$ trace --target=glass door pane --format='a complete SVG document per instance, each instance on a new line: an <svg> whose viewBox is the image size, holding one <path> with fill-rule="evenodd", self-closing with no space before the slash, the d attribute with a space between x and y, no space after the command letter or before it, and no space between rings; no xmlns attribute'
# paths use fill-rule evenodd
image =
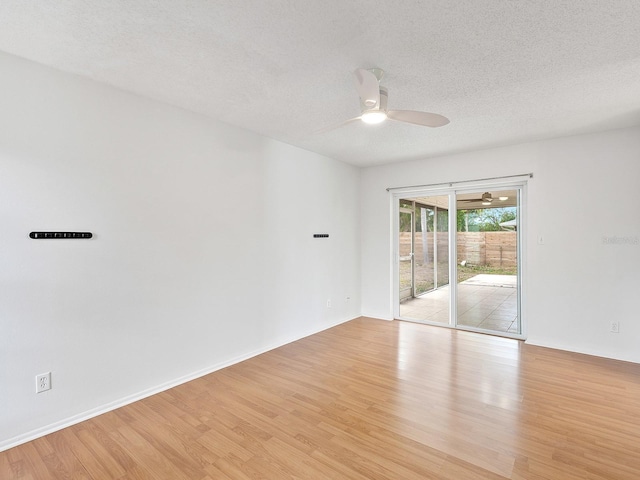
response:
<svg viewBox="0 0 640 480"><path fill-rule="evenodd" d="M436 234L437 242L436 246L437 250L437 255L436 274L437 272L436 285L437 288L449 285L449 230L448 226L449 218L449 214L448 209L439 208L437 211L437 223Z"/></svg>
<svg viewBox="0 0 640 480"><path fill-rule="evenodd" d="M457 249L457 326L504 334L521 334L518 300L518 234L519 190L498 190L458 193L456 197L457 217L456 245Z"/></svg>
<svg viewBox="0 0 640 480"><path fill-rule="evenodd" d="M413 296L413 211L401 206L399 214L399 263L399 297L401 302Z"/></svg>
<svg viewBox="0 0 640 480"><path fill-rule="evenodd" d="M445 323L450 323L448 276L449 267L448 242L448 195L424 197L400 201L401 225L403 212L407 215L410 211L413 215L411 241L412 253L411 257L412 282L413 290L410 296L403 288L408 282L406 272L410 269L404 264L409 261L401 259L406 258L408 241L402 239L408 235L408 228L401 228L399 245L400 313L401 318L419 321Z"/></svg>
<svg viewBox="0 0 640 480"><path fill-rule="evenodd" d="M415 296L419 296L434 289L435 285L434 270L434 265L433 261L435 252L434 241L434 225L435 211L433 207L422 205L416 203L415 207L416 215L416 220L414 242Z"/></svg>

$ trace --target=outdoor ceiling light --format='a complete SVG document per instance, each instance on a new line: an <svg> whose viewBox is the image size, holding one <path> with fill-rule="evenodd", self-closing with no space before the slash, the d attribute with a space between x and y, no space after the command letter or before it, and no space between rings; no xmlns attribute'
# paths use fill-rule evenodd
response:
<svg viewBox="0 0 640 480"><path fill-rule="evenodd" d="M485 201L484 202L483 200L482 205L491 205L491 202Z"/></svg>
<svg viewBox="0 0 640 480"><path fill-rule="evenodd" d="M382 122L386 120L387 116L386 112L378 110L370 110L362 113L361 120L368 124L377 124Z"/></svg>
<svg viewBox="0 0 640 480"><path fill-rule="evenodd" d="M501 201L505 201L510 197L506 196L500 196L499 199Z"/></svg>

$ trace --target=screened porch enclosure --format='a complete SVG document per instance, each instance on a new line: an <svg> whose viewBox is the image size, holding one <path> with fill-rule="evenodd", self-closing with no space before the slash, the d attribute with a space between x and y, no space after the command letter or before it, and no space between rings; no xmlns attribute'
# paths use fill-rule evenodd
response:
<svg viewBox="0 0 640 480"><path fill-rule="evenodd" d="M517 190L460 194L455 196L456 219L449 218L449 195L443 195L400 200L398 243L399 312L402 319L449 324L458 327L499 332L516 335L521 333L518 315L518 273ZM453 269L456 273L455 304L455 320L451 314L451 300L450 273ZM455 241L456 262L455 269L450 265L451 241ZM448 231L455 225L455 232Z"/></svg>

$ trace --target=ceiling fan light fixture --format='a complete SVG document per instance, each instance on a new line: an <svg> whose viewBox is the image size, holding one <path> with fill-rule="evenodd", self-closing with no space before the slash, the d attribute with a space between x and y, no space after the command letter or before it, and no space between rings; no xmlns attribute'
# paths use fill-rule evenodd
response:
<svg viewBox="0 0 640 480"><path fill-rule="evenodd" d="M353 77L361 108L361 115L348 120L337 126L344 125L353 121L360 120L367 124L380 124L388 118L391 121L433 128L441 127L450 123L449 119L439 114L427 112L410 110L396 110L387 108L388 98L388 89L379 84L385 72L381 69L376 67L371 69L356 68L353 73ZM323 129L318 132L328 131Z"/></svg>
<svg viewBox="0 0 640 480"><path fill-rule="evenodd" d="M386 112L378 110L369 110L371 111L366 111L362 113L361 120L368 124L378 124L386 120L387 116Z"/></svg>

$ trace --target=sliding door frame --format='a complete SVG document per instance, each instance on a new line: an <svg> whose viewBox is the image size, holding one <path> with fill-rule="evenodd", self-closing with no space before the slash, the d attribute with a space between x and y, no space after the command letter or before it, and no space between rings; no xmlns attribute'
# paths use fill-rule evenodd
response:
<svg viewBox="0 0 640 480"><path fill-rule="evenodd" d="M398 238L400 203L401 199L410 200L429 196L448 195L449 207L448 223L449 231L449 286L450 290L449 303L449 322L445 324L425 320L419 322L437 326L487 333L487 331L464 326L457 326L457 217L456 194L484 190L511 189L518 191L517 216L517 256L518 266L517 277L518 317L520 325L520 333L516 334L498 332L494 334L511 338L526 339L527 334L525 309L526 301L525 289L526 267L526 212L527 208L526 199L527 180L531 175L523 175L514 177L444 184L440 185L411 187L389 189L391 209L391 234L392 238L390 266L392 275L392 292L393 318L402 320L417 321L413 319L400 317L399 280L399 242Z"/></svg>

